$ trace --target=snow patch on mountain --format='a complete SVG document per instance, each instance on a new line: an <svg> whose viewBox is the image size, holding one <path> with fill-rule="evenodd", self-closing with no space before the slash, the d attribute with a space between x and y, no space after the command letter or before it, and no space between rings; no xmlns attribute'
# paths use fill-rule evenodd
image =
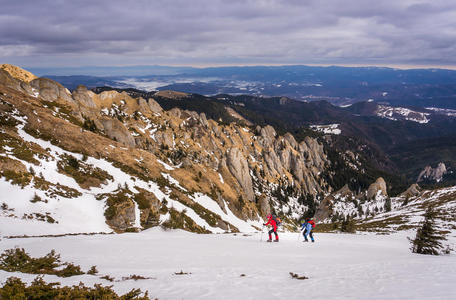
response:
<svg viewBox="0 0 456 300"><path fill-rule="evenodd" d="M339 125L341 124L330 124L328 125L310 125L309 127L313 130L324 133L325 134L333 134L337 135L341 134L341 129L339 129Z"/></svg>
<svg viewBox="0 0 456 300"><path fill-rule="evenodd" d="M427 110L430 110L435 112L439 114L441 114L452 117L456 117L456 110L450 109L439 108L433 107L426 107Z"/></svg>
<svg viewBox="0 0 456 300"><path fill-rule="evenodd" d="M419 112L406 108L398 107L394 107L383 105L378 105L376 112L377 116L395 121L404 120L416 122L424 124L430 122L430 113Z"/></svg>

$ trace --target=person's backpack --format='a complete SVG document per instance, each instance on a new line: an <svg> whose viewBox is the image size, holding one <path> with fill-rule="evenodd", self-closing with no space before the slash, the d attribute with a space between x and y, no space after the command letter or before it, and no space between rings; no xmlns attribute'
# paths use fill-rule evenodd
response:
<svg viewBox="0 0 456 300"><path fill-rule="evenodd" d="M314 221L312 220L309 221L309 222L312 226L312 228L315 228L316 225Z"/></svg>
<svg viewBox="0 0 456 300"><path fill-rule="evenodd" d="M272 218L275 222L277 227L278 226L281 225L282 222L281 219L273 215L272 214Z"/></svg>

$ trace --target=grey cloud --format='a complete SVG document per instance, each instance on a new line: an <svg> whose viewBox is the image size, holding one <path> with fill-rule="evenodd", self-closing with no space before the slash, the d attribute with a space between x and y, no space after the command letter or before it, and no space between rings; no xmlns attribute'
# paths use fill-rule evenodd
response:
<svg viewBox="0 0 456 300"><path fill-rule="evenodd" d="M440 0L431 1L397 0L376 1L350 0L343 1L261 0L232 1L212 0L162 0L148 1L144 0L58 1L16 1L0 0L0 59L29 62L35 57L44 63L52 62L52 56L69 56L76 62L98 62L108 64L178 64L294 63L371 64L421 64L456 65L456 59L453 55L456 45L456 3ZM15 47L21 50L14 54L10 50ZM55 59L55 64L62 64L61 60Z"/></svg>

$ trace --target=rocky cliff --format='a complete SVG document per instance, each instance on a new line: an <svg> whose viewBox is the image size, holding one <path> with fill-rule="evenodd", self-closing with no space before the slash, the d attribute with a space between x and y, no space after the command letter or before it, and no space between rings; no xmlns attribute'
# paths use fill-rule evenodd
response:
<svg viewBox="0 0 456 300"><path fill-rule="evenodd" d="M448 172L444 163L440 162L435 169L430 166L426 166L420 173L417 179L418 183L426 180L440 182L445 174Z"/></svg>
<svg viewBox="0 0 456 300"><path fill-rule="evenodd" d="M107 91L97 94L80 85L72 92L52 80L30 76L16 76L10 69L0 70L0 107L3 140L0 152L2 164L19 164L12 175L2 168L2 176L6 179L10 176L23 178L29 187L38 180L49 183L34 186L38 194L45 196L52 188L52 178L47 177L50 162L54 163L53 171L73 179L76 183L65 186L81 197L90 194L103 203L105 220L113 229L123 231L131 227L144 228L158 224L200 232L223 230L237 230L243 224L237 221L261 223L260 218L272 210L293 222L308 208L297 200L301 196L329 193L332 189L321 175L330 164L320 143L308 136L299 144L291 134L278 135L272 126L248 127L235 123L225 125L209 119L203 114L176 109L164 112L154 99L133 98L125 93ZM181 93L161 92L170 98L183 97ZM116 177L117 172L126 178ZM45 142L54 146L44 147ZM93 193L93 185L98 189Z"/></svg>

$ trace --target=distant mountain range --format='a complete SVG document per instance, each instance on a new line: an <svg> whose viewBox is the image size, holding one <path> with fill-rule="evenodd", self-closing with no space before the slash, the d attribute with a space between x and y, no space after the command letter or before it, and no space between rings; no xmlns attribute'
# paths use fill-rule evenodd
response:
<svg viewBox="0 0 456 300"><path fill-rule="evenodd" d="M226 94L237 95L241 94L270 97L284 96L306 102L321 100L325 100L335 105L341 106L371 99L377 102L397 106L431 107L456 109L456 71L440 69L413 69L407 70L373 67L346 67L282 66L226 67L203 68L148 66L137 66L135 67L98 67L59 69L31 69L35 73L56 80L71 90L81 83L91 88L103 85L124 88L136 88L147 91L168 89L178 91L208 95Z"/></svg>

